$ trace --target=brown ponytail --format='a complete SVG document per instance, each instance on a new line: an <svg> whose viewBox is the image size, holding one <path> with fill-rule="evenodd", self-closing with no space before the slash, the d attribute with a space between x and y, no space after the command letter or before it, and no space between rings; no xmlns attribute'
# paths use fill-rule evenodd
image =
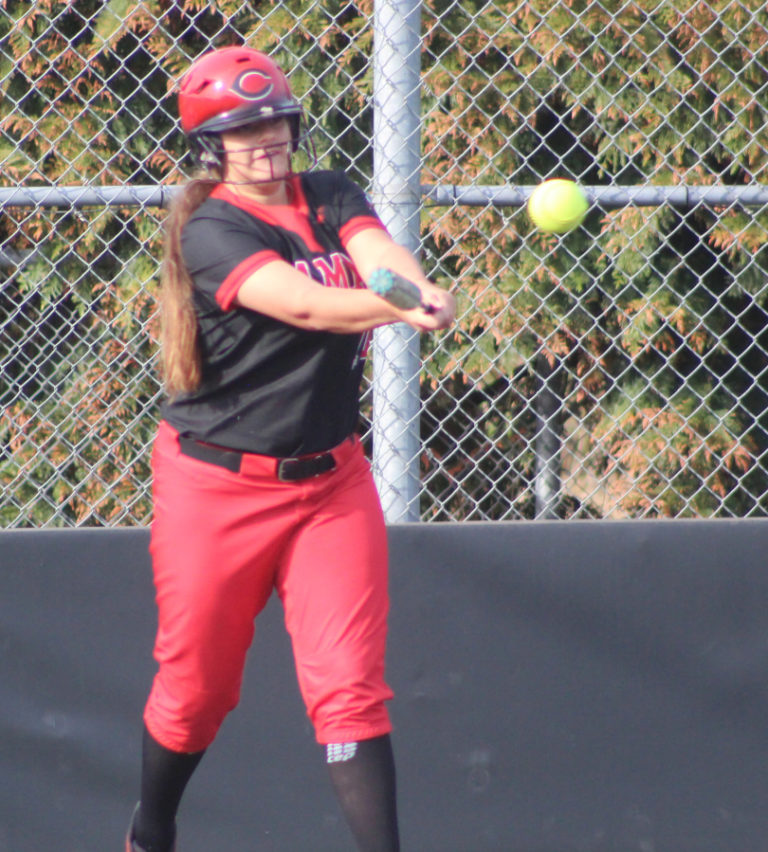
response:
<svg viewBox="0 0 768 852"><path fill-rule="evenodd" d="M219 181L219 177L213 177L209 171L193 177L172 200L165 226L165 255L162 267L160 296L162 320L161 331L163 377L166 391L170 397L196 390L201 380L201 360L198 336L198 325L192 297L193 286L192 281L183 261L181 246L182 228L196 208L207 198Z"/></svg>

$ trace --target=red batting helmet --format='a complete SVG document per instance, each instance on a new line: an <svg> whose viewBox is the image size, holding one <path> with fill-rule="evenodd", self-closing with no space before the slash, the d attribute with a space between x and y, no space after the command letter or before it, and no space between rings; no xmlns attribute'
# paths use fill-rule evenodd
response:
<svg viewBox="0 0 768 852"><path fill-rule="evenodd" d="M287 117L291 125L294 151L298 145L302 111L299 104L293 96L284 72L270 57L256 50L242 46L233 46L215 50L204 55L194 62L182 79L178 99L178 107L182 129L191 141L204 145L205 136L279 117Z"/></svg>

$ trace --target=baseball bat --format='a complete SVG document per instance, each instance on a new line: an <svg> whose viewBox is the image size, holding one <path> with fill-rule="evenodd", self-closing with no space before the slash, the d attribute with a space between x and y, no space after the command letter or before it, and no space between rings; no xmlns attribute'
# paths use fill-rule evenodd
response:
<svg viewBox="0 0 768 852"><path fill-rule="evenodd" d="M411 281L387 268L379 267L372 272L368 282L368 288L373 292L401 310L408 310L419 307L427 313L432 313L436 310L435 306L424 302L419 288Z"/></svg>

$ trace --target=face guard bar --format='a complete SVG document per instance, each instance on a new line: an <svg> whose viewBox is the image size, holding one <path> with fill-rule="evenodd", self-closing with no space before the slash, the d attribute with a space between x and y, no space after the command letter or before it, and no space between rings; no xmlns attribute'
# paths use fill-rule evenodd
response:
<svg viewBox="0 0 768 852"><path fill-rule="evenodd" d="M197 164L211 170L217 170L223 173L225 152L219 133L206 130L205 132L190 134L190 150ZM291 121L292 137L289 143L292 154L302 148L308 156L311 170L317 166L318 160L316 148L309 130L298 116L294 116L295 120ZM266 152L273 148L279 150L286 142L265 146L259 145L237 149L241 152L263 148ZM239 123L223 129L237 129L251 125L256 125L261 122L253 122ZM265 153L263 157L271 159L273 154ZM262 116L262 120L270 120L277 115L272 117ZM252 181L255 183L268 182L270 178L263 181Z"/></svg>

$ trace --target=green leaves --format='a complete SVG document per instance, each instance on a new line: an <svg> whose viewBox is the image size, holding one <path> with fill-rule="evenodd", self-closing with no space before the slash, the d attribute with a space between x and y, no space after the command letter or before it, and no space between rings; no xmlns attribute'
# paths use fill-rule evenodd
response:
<svg viewBox="0 0 768 852"><path fill-rule="evenodd" d="M536 513L530 490L536 464L537 359L550 362L561 398L558 425L565 448L562 512L648 515L765 513L760 469L768 441L765 421L768 210L732 204L722 206L593 208L583 226L560 238L535 231L523 208L423 206L421 221L427 271L456 290L461 308L458 327L424 342L425 423L441 422L426 437L428 454L447 460L445 470L425 461L424 514L430 517L519 517ZM532 187L549 176L571 177L588 186L747 186L767 183L768 13L762 0L624 0L613 4L571 0L424 0L421 21L422 184ZM0 179L6 185L176 185L189 167L175 112L176 83L194 58L214 46L242 42L276 55L305 107L323 165L343 167L367 189L372 173L373 1L212 2L8 0L0 5ZM117 517L147 518L146 454L157 398L154 291L161 252L162 212L136 209L6 209L0 227L5 253L24 262L3 271L0 349L6 370L0 380L0 427L5 444L17 448L0 469L5 492L19 495L16 517L0 504L0 521L101 523ZM601 501L567 483L601 481Z"/></svg>

